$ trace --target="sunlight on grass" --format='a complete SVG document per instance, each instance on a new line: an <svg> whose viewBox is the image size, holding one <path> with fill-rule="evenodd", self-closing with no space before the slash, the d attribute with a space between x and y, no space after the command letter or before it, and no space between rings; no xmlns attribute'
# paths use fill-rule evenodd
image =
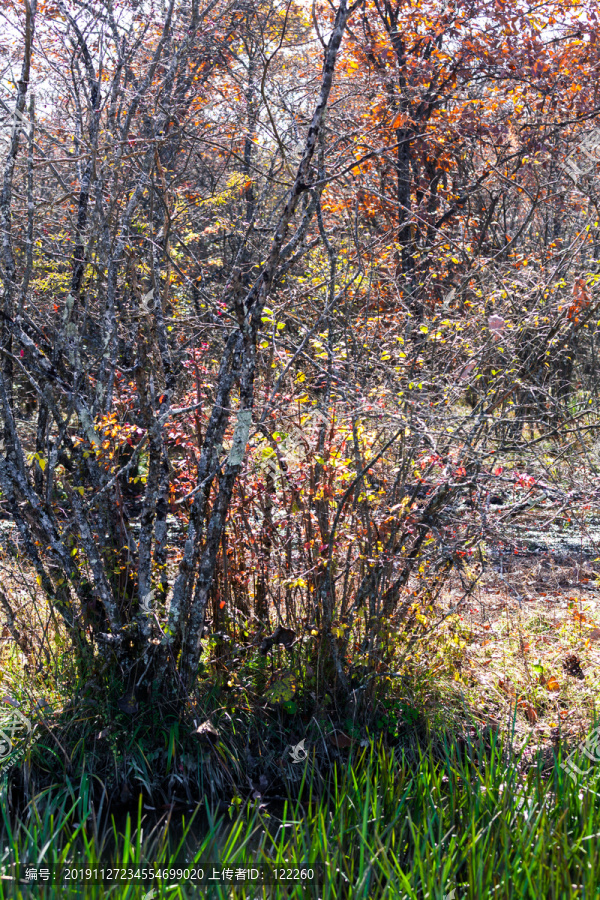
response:
<svg viewBox="0 0 600 900"><path fill-rule="evenodd" d="M108 821L101 804L93 803L90 779L41 792L13 820L5 784L2 797L2 864L17 864L22 884L3 879L0 890L1 897L141 897L154 887L155 897L186 898L199 889L189 884L37 884L35 888L23 883L27 864L45 866L168 868L213 863L234 868L253 865L322 867L324 877L321 886L234 886L204 885L202 896L253 898L313 897L329 900L345 897L362 900L374 897L443 898L454 890L456 897L547 898L593 897L600 877L600 852L597 838L600 831L600 774L583 754L574 775L567 774L557 758L539 755L527 763L524 750L514 756L495 738L484 742L453 744L422 751L393 753L373 744L332 771L328 785L320 790L308 762L298 799L262 807L257 801L230 807L230 813L215 817L207 806L179 821L169 814L152 820L139 801L138 814Z"/></svg>

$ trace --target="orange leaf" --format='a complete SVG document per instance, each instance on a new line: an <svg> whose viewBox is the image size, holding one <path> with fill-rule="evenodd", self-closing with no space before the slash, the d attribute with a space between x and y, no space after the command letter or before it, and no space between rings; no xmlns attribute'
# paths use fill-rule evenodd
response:
<svg viewBox="0 0 600 900"><path fill-rule="evenodd" d="M498 683L498 687L503 691L510 696L514 696L516 692L514 686L507 680L500 679Z"/></svg>
<svg viewBox="0 0 600 900"><path fill-rule="evenodd" d="M535 724L538 718L537 714L531 703L525 700L521 700L518 704L525 712L526 717L531 724Z"/></svg>
<svg viewBox="0 0 600 900"><path fill-rule="evenodd" d="M546 681L545 686L548 691L560 691L560 686L558 680L553 676L552 676Z"/></svg>

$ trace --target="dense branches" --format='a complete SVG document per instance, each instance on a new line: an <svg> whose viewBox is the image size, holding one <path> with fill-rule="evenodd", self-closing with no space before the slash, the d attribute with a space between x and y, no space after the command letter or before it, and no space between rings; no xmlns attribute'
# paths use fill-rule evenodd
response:
<svg viewBox="0 0 600 900"><path fill-rule="evenodd" d="M598 216L594 150L598 48L595 14L557 4L543 11L492 5L378 2L315 9L312 20L295 4L171 1L162 12L149 3L26 5L9 11L24 40L8 63L22 74L3 102L6 134L1 204L3 294L0 395L5 429L0 474L3 512L16 524L22 552L81 657L114 666L129 692L157 686L193 689L209 610L214 630L234 628L237 614L260 636L272 618L314 636L319 669L346 691L351 643L376 671L385 661L382 622L407 623L417 601L432 602L452 569L471 581L466 560L483 560L506 526L530 508L569 494L553 456L575 434L588 471L595 468ZM493 511L492 496L506 496L506 460L514 464L511 510Z"/></svg>

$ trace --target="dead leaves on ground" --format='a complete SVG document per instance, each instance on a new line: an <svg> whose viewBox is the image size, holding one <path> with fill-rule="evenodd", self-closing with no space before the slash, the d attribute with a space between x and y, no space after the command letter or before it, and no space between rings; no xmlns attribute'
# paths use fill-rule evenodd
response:
<svg viewBox="0 0 600 900"><path fill-rule="evenodd" d="M581 665L579 657L573 653L567 656L563 661L563 668L568 675L581 680L585 678Z"/></svg>
<svg viewBox="0 0 600 900"><path fill-rule="evenodd" d="M448 651L443 647L449 658L455 631L459 629L468 646L463 663L461 691L473 707L499 716L505 729L515 728L514 714L517 709L516 731L535 732L535 741L548 741L551 728L560 721L569 734L583 730L589 721L596 689L597 672L600 667L600 603L581 597L562 596L526 607L490 596L463 613L448 636Z"/></svg>
<svg viewBox="0 0 600 900"><path fill-rule="evenodd" d="M534 707L530 701L524 698L522 698L517 700L517 707L523 711L530 724L535 724L538 720L538 715ZM503 693L512 700L516 700L517 694L515 686L507 679L499 679L498 686Z"/></svg>
<svg viewBox="0 0 600 900"><path fill-rule="evenodd" d="M519 708L523 709L528 720L531 724L535 724L538 720L538 716L533 706L529 701L523 699L518 702Z"/></svg>
<svg viewBox="0 0 600 900"><path fill-rule="evenodd" d="M499 679L498 686L502 692L506 694L509 697L516 697L516 690L513 684L507 679Z"/></svg>
<svg viewBox="0 0 600 900"><path fill-rule="evenodd" d="M560 690L560 685L558 681L554 676L550 676L550 677L544 680L543 684L549 692L556 692Z"/></svg>

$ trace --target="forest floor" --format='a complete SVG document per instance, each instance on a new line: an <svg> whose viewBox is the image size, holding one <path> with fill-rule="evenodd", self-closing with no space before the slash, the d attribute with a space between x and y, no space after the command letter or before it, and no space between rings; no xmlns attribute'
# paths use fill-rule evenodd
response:
<svg viewBox="0 0 600 900"><path fill-rule="evenodd" d="M460 603L456 614L450 614L463 594L457 578L439 608L445 618L436 634L436 639L428 644L429 652L436 648L437 659L429 662L446 683L445 688L453 698L450 705L461 707L467 719L512 736L518 743L527 740L530 748L572 743L585 736L596 722L600 664L600 580L595 572L599 563L564 557L558 564L525 556L514 558L484 575L468 598Z"/></svg>

